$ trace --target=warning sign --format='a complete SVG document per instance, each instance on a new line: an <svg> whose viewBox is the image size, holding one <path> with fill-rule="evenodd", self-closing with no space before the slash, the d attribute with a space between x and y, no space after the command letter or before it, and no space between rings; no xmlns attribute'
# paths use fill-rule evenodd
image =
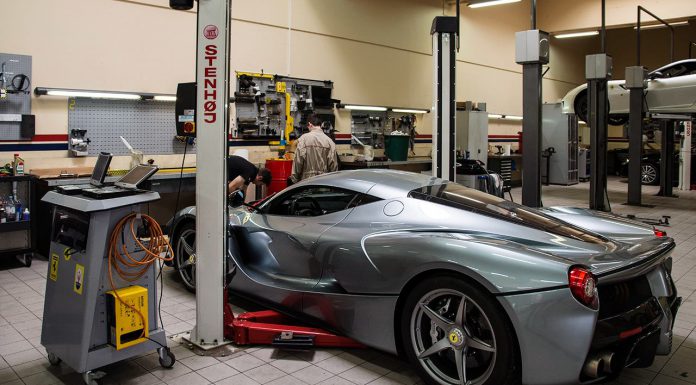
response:
<svg viewBox="0 0 696 385"><path fill-rule="evenodd" d="M76 265L75 269L74 282L74 286L73 288L76 293L82 295L84 284L84 278L85 270L83 265L77 264Z"/></svg>
<svg viewBox="0 0 696 385"><path fill-rule="evenodd" d="M72 258L71 257L73 250L72 248L65 248L63 254L66 261L68 261Z"/></svg>
<svg viewBox="0 0 696 385"><path fill-rule="evenodd" d="M54 281L57 281L58 273L58 266L60 259L58 255L54 253L51 257L50 268L49 278Z"/></svg>

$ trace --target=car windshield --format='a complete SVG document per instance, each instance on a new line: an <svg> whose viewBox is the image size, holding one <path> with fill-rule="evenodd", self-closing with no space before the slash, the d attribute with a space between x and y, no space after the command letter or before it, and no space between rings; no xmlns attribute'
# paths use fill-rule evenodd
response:
<svg viewBox="0 0 696 385"><path fill-rule="evenodd" d="M582 241L600 244L605 243L607 239L547 215L540 211L502 199L493 195L452 183L438 185L426 186L412 191L408 194L411 197L494 217L545 231L557 235Z"/></svg>
<svg viewBox="0 0 696 385"><path fill-rule="evenodd" d="M689 60L676 63L660 68L653 72L653 73L658 71L662 73L663 77L668 78L696 74L696 60Z"/></svg>

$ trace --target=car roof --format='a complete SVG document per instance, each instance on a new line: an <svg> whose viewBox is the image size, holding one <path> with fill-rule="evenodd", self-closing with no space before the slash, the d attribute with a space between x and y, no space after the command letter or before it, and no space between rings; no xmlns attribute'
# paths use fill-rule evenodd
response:
<svg viewBox="0 0 696 385"><path fill-rule="evenodd" d="M324 174L303 181L299 184L306 185L327 185L367 193L376 197L384 199L401 197L405 197L412 190L430 185L437 185L447 182L439 178L436 178L430 175L398 170L386 169L359 169L357 170L347 170Z"/></svg>

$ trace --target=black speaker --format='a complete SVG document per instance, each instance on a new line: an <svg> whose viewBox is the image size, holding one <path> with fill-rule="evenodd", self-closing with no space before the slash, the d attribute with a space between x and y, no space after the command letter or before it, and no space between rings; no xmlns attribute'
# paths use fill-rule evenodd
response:
<svg viewBox="0 0 696 385"><path fill-rule="evenodd" d="M177 98L175 106L175 116L177 136L194 137L196 136L196 124L195 120L196 114L196 93L197 87L195 82L189 83L179 83L177 87Z"/></svg>
<svg viewBox="0 0 696 385"><path fill-rule="evenodd" d="M194 0L169 0L170 7L177 10L189 10L193 8L194 4Z"/></svg>

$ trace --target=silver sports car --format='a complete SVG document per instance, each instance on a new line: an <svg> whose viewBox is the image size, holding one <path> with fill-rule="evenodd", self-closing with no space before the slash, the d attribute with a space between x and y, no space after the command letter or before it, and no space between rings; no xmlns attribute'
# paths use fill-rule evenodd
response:
<svg viewBox="0 0 696 385"><path fill-rule="evenodd" d="M609 214L571 208L533 209L443 180L419 174L386 170L358 170L337 172L308 179L254 205L230 209L229 265L237 268L229 286L235 294L350 337L366 345L407 358L429 384L568 384L587 383L618 375L624 367L648 367L656 356L670 353L674 317L681 302L671 278L673 240L652 227ZM195 288L195 207L182 210L172 221L171 232L176 254L175 264L185 283Z"/></svg>

